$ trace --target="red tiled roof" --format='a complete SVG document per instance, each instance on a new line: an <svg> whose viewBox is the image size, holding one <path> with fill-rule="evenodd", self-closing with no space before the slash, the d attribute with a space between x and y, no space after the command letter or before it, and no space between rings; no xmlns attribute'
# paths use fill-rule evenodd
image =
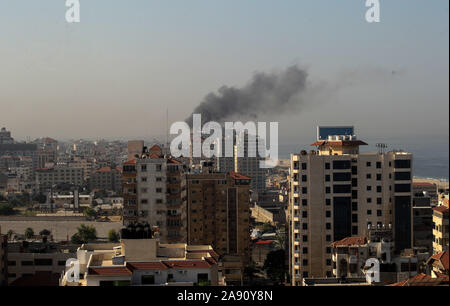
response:
<svg viewBox="0 0 450 306"><path fill-rule="evenodd" d="M430 276L423 273L421 273L407 280L400 282L388 285L386 286L438 286L447 285L448 287L448 276L444 277L433 278Z"/></svg>
<svg viewBox="0 0 450 306"><path fill-rule="evenodd" d="M191 268L210 268L210 264L206 261L201 260L191 261L187 260L189 261L182 260L184 261L164 261L162 262L170 268L178 268L182 269Z"/></svg>
<svg viewBox="0 0 450 306"><path fill-rule="evenodd" d="M127 264L127 268L132 271L135 270L165 270L169 268L164 264L162 262L158 261L159 262L128 262Z"/></svg>
<svg viewBox="0 0 450 306"><path fill-rule="evenodd" d="M126 165L132 165L136 164L136 159L133 159L128 161L122 164Z"/></svg>
<svg viewBox="0 0 450 306"><path fill-rule="evenodd" d="M156 151L154 150L162 151L161 147L155 144L156 145L154 145L148 150L151 151Z"/></svg>
<svg viewBox="0 0 450 306"><path fill-rule="evenodd" d="M229 173L232 178L240 180L251 180L251 178L243 175L234 171L230 171Z"/></svg>
<svg viewBox="0 0 450 306"><path fill-rule="evenodd" d="M97 173L104 172L110 172L111 170L112 169L108 166L105 167L101 168L100 168L96 170Z"/></svg>
<svg viewBox="0 0 450 306"><path fill-rule="evenodd" d="M444 269L448 271L449 269L449 252L447 251L446 251L432 255L430 259L436 260L441 262Z"/></svg>
<svg viewBox="0 0 450 306"><path fill-rule="evenodd" d="M260 240L255 243L256 244L262 245L265 244L269 244L273 243L273 240Z"/></svg>
<svg viewBox="0 0 450 306"><path fill-rule="evenodd" d="M421 187L419 186L426 187L435 187L436 185L432 183L424 182L413 182L413 186Z"/></svg>
<svg viewBox="0 0 450 306"><path fill-rule="evenodd" d="M168 161L168 163L173 164L181 164L181 162L175 159L171 158L169 158Z"/></svg>
<svg viewBox="0 0 450 306"><path fill-rule="evenodd" d="M88 274L93 275L103 275L107 276L126 275L131 275L132 273L130 270L125 267L98 267L94 268L89 268L89 270Z"/></svg>
<svg viewBox="0 0 450 306"><path fill-rule="evenodd" d="M343 141L341 140L337 141L333 141L323 140L321 141L317 141L314 143L310 145L313 146L320 146L325 144L337 146L346 146L365 145L369 145L363 141L359 140L349 140Z"/></svg>
<svg viewBox="0 0 450 306"><path fill-rule="evenodd" d="M448 214L449 210L449 208L443 205L439 206L436 207L432 209L443 214Z"/></svg>
<svg viewBox="0 0 450 306"><path fill-rule="evenodd" d="M340 246L362 245L363 245L367 243L367 238L363 237L348 237L339 241L333 242L332 245L333 247Z"/></svg>

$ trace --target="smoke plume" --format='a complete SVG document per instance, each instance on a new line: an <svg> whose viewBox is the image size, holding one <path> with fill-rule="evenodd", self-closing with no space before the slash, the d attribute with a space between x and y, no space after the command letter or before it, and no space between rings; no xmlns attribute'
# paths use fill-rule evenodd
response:
<svg viewBox="0 0 450 306"><path fill-rule="evenodd" d="M221 123L227 120L234 121L246 119L256 119L259 115L272 114L280 114L294 110L303 103L301 95L306 89L307 85L306 83L308 75L307 72L294 65L278 73L269 73L257 72L253 77L244 87L239 88L224 86L218 89L217 93L209 93L199 105L194 109L193 114L201 114L203 123L210 121L215 121ZM192 126L192 114L185 121Z"/></svg>

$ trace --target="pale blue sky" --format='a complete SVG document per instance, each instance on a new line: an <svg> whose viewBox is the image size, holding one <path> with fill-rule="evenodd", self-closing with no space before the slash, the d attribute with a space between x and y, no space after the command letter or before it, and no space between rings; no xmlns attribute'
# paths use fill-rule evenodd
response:
<svg viewBox="0 0 450 306"><path fill-rule="evenodd" d="M354 124L361 138L394 139L397 144L404 138L420 137L448 142L449 81L448 0L381 0L381 24L368 24L364 18L366 9L363 0L326 1L322 0L189 0L81 0L81 24L67 24L64 18L66 8L63 0L0 0L0 125L12 130L16 138L47 136L58 138L83 137L125 137L132 138L165 134L165 111L169 108L171 121L184 120L205 95L223 85L241 86L247 82L255 71L274 71L296 63L308 69L311 83L339 90L326 90L315 96L302 112L283 116L276 114L263 119L280 122L280 141L286 143L305 143L314 137L316 124Z"/></svg>

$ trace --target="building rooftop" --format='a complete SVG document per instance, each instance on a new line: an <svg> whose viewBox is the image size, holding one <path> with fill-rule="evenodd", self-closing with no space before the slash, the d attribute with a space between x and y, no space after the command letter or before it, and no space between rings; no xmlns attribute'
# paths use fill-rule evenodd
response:
<svg viewBox="0 0 450 306"><path fill-rule="evenodd" d="M358 246L367 244L367 238L363 237L347 237L339 241L333 242L332 245L334 247L341 247Z"/></svg>

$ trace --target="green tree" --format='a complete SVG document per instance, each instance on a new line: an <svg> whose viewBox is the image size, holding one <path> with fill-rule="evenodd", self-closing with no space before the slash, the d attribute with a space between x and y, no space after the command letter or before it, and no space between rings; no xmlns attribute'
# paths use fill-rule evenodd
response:
<svg viewBox="0 0 450 306"><path fill-rule="evenodd" d="M97 216L97 212L92 208L91 207L87 207L84 211L84 215L89 218L95 218Z"/></svg>
<svg viewBox="0 0 450 306"><path fill-rule="evenodd" d="M9 203L0 203L0 215L2 215L6 216L15 214L17 212L14 209L13 205Z"/></svg>
<svg viewBox="0 0 450 306"><path fill-rule="evenodd" d="M32 228L28 227L25 231L25 233L24 234L26 239L30 239L34 237L34 230Z"/></svg>
<svg viewBox="0 0 450 306"><path fill-rule="evenodd" d="M75 244L81 244L95 241L97 238L97 233L95 228L96 227L83 224L81 224L77 229L77 233L74 234L71 238L71 242Z"/></svg>
<svg viewBox="0 0 450 306"><path fill-rule="evenodd" d="M42 236L48 236L52 233L48 230L46 229L44 229L38 233Z"/></svg>
<svg viewBox="0 0 450 306"><path fill-rule="evenodd" d="M111 242L118 242L120 240L120 236L118 232L117 232L113 229L111 229L108 233L108 240Z"/></svg>
<svg viewBox="0 0 450 306"><path fill-rule="evenodd" d="M268 277L278 285L281 284L285 281L285 254L284 250L278 250L268 253L263 267L266 272Z"/></svg>

